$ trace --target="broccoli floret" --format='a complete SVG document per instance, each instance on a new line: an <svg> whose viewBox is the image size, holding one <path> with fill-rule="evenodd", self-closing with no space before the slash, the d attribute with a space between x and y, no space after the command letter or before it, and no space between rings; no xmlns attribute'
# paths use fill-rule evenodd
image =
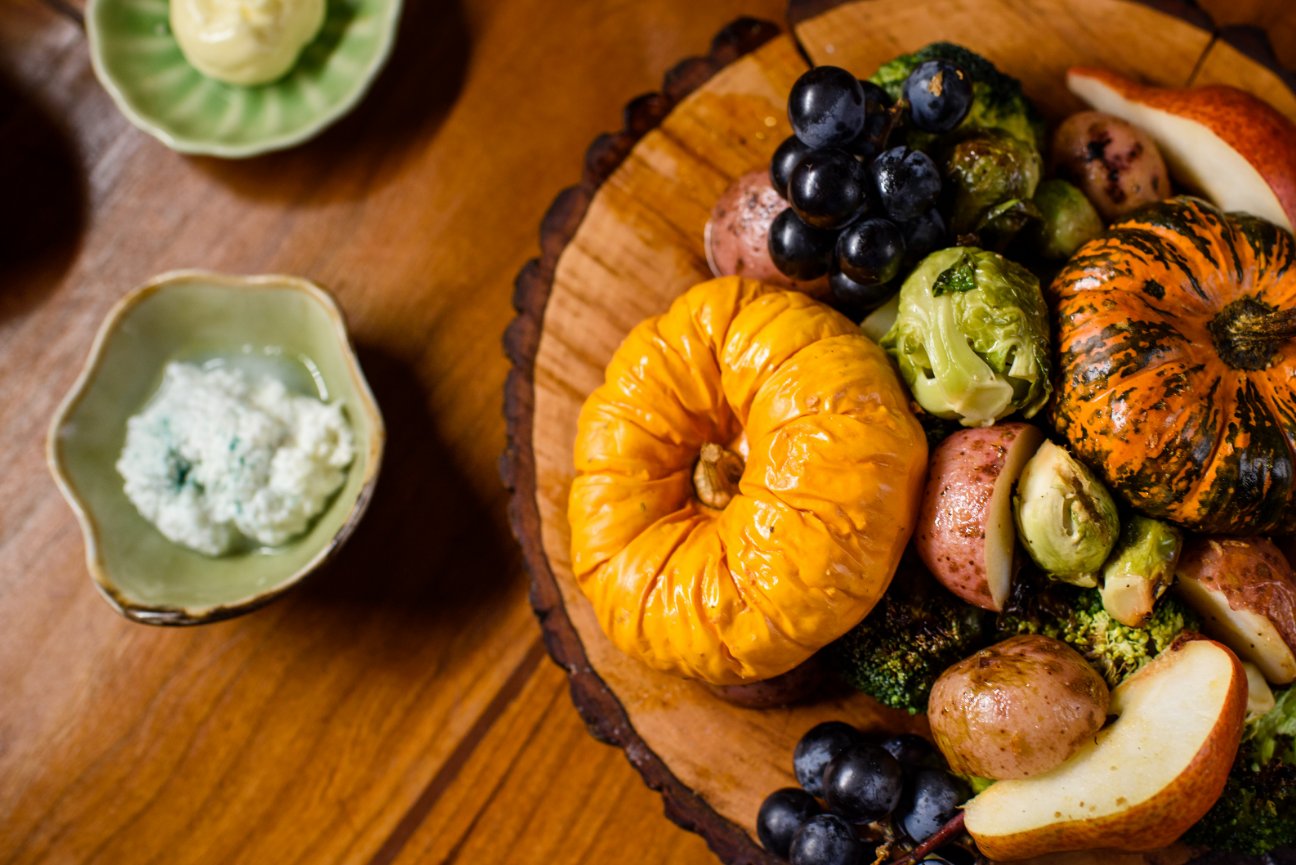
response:
<svg viewBox="0 0 1296 865"><path fill-rule="evenodd" d="M945 669L993 641L992 619L982 610L964 603L935 584L920 568L903 566L888 591L867 618L827 649L830 663L850 685L885 704L914 714L925 712L931 687Z"/></svg>
<svg viewBox="0 0 1296 865"><path fill-rule="evenodd" d="M1085 589L1023 573L1017 578L1009 601L996 623L1000 640L1020 634L1040 634L1061 640L1076 650L1097 669L1111 687L1118 685L1171 644L1180 631L1199 629L1200 621L1193 612L1173 596L1161 598L1146 628L1133 628L1119 623L1105 610L1099 589Z"/></svg>
<svg viewBox="0 0 1296 865"><path fill-rule="evenodd" d="M1249 724L1223 793L1214 806L1184 837L1185 843L1253 855L1261 855L1282 847L1296 846L1296 686L1278 694L1274 709Z"/></svg>
<svg viewBox="0 0 1296 865"><path fill-rule="evenodd" d="M942 59L953 63L969 74L973 80L973 102L968 115L957 129L1000 129L1041 149L1042 123L1033 107L1025 97L1018 80L1001 72L989 61L966 48L947 42L938 42L927 46L911 54L902 55L883 65L870 80L882 87L893 100L899 98L904 81L917 65L930 59Z"/></svg>
<svg viewBox="0 0 1296 865"><path fill-rule="evenodd" d="M1292 686L1275 695L1275 705L1270 711L1248 724L1247 740L1254 746L1256 762L1265 765L1276 758L1285 764L1296 765L1296 686Z"/></svg>
<svg viewBox="0 0 1296 865"><path fill-rule="evenodd" d="M1212 808L1182 839L1187 844L1252 855L1258 855L1296 844L1296 766L1274 762L1255 769L1236 763L1220 798ZM1240 751L1239 760L1244 757L1249 750L1245 747Z"/></svg>

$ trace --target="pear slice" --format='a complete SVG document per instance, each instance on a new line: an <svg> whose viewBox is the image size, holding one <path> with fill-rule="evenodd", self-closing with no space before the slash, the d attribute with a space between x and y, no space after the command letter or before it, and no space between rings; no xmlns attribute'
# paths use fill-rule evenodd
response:
<svg viewBox="0 0 1296 865"><path fill-rule="evenodd" d="M1203 639L1178 641L1112 692L1111 711L1119 717L1055 770L1026 779L997 782L965 805L966 828L986 856L994 861L1022 859L1053 852L1105 848L1139 852L1168 846L1204 815L1221 794L1241 739L1247 704L1247 677L1237 657L1221 643Z"/></svg>
<svg viewBox="0 0 1296 865"><path fill-rule="evenodd" d="M1143 129L1153 138L1176 180L1211 199L1224 210L1249 212L1292 231L1296 218L1296 124L1267 103L1237 88L1221 85L1187 88L1149 87L1107 70L1075 67L1067 72L1068 88L1095 109L1114 115Z"/></svg>

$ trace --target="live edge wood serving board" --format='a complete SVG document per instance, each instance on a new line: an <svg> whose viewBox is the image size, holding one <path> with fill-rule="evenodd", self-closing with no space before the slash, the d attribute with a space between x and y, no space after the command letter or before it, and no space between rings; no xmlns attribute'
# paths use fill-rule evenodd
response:
<svg viewBox="0 0 1296 865"><path fill-rule="evenodd" d="M503 466L512 491L511 518L532 576L532 600L551 654L569 673L573 701L595 737L622 748L649 785L663 794L667 814L679 824L702 834L724 862L773 862L754 840L754 818L764 795L794 783L790 770L792 748L803 731L823 720L844 719L868 729L920 730L924 721L885 709L862 695L829 698L793 709L751 710L725 703L700 685L650 670L610 645L570 573L566 504L577 415L584 398L601 382L605 364L626 333L642 318L661 312L687 287L710 276L702 248L703 228L715 199L738 175L766 165L775 147L790 133L784 109L787 91L809 62L841 65L864 77L895 55L941 39L963 43L1022 80L1029 97L1051 121L1082 107L1064 86L1064 70L1075 64L1097 65L1163 85L1227 83L1247 88L1296 118L1296 96L1290 76L1244 39L1217 39L1209 18L1189 5L1098 0L819 0L793 1L788 18L792 32L766 21L738 20L717 35L708 55L685 60L667 73L661 91L633 99L625 108L625 129L596 139L587 152L582 183L559 194L541 226L541 253L517 277L515 303L519 313L504 341L514 367L505 393L510 445ZM1179 847L1154 854L1076 854L1048 857L1047 862L1178 865L1193 855Z"/></svg>

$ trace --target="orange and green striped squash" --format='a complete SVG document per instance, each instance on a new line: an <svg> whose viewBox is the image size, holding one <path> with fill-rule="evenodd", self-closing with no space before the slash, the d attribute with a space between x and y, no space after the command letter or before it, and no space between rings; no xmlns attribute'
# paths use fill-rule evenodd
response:
<svg viewBox="0 0 1296 865"><path fill-rule="evenodd" d="M1291 235L1278 226L1244 214L1227 214L1199 199L1180 196L1143 209L1079 249L1051 284L1061 358L1052 420L1078 456L1102 474L1112 489L1138 510L1194 530L1230 535L1296 531L1296 392L1296 252Z"/></svg>
<svg viewBox="0 0 1296 865"><path fill-rule="evenodd" d="M862 620L887 588L913 529L927 461L926 438L908 406L908 396L883 351L845 317L805 295L727 276L694 286L663 313L636 326L612 357L604 383L591 394L579 415L568 513L573 573L612 643L653 667L721 686L761 680L789 671Z"/></svg>

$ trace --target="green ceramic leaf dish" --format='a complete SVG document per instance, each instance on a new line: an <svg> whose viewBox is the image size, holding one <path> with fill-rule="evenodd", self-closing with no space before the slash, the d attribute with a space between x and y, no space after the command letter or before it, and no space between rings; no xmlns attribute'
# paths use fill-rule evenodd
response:
<svg viewBox="0 0 1296 865"><path fill-rule="evenodd" d="M98 589L116 610L132 620L153 624L198 624L228 618L257 608L282 594L324 563L350 535L366 509L378 475L385 438L384 422L350 345L340 312L329 294L306 280L284 276L236 277L201 271L178 271L160 276L124 297L104 321L81 376L52 421L47 444L47 460L60 489L78 517L85 540L87 565ZM218 357L274 366L282 379L296 390L342 404L354 438L355 456L343 485L304 534L272 549L211 558L168 541L127 499L116 464L125 441L127 419L142 409L160 384L163 369L169 361L202 362Z"/></svg>
<svg viewBox="0 0 1296 865"><path fill-rule="evenodd" d="M308 139L351 109L362 97L388 57L394 40L401 9L401 0L328 0L327 16L320 34L304 49L297 65L284 77L270 84L246 87L226 84L202 75L187 62L171 32L168 0L90 0L85 18L95 74L130 121L176 151L236 158L289 147Z"/></svg>

